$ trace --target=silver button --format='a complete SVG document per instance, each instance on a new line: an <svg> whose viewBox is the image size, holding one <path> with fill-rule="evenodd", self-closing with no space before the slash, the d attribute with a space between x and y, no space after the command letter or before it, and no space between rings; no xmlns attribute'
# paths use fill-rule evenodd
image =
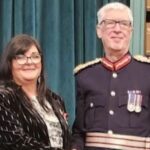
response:
<svg viewBox="0 0 150 150"><path fill-rule="evenodd" d="M113 78L117 78L117 73L114 72L112 75Z"/></svg>
<svg viewBox="0 0 150 150"><path fill-rule="evenodd" d="M91 108L95 105L91 102L90 105Z"/></svg>
<svg viewBox="0 0 150 150"><path fill-rule="evenodd" d="M116 95L115 91L111 91L110 95L111 93L111 96L115 96Z"/></svg>
<svg viewBox="0 0 150 150"><path fill-rule="evenodd" d="M114 115L114 111L112 110L110 110L109 113L110 115Z"/></svg>
<svg viewBox="0 0 150 150"><path fill-rule="evenodd" d="M108 130L108 134L113 134L113 131L112 130Z"/></svg>

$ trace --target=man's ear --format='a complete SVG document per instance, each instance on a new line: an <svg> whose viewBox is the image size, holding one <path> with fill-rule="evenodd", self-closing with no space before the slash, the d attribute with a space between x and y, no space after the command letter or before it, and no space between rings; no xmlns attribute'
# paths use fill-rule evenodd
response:
<svg viewBox="0 0 150 150"><path fill-rule="evenodd" d="M101 29L100 25L97 25L96 27L96 31L98 38L101 38Z"/></svg>

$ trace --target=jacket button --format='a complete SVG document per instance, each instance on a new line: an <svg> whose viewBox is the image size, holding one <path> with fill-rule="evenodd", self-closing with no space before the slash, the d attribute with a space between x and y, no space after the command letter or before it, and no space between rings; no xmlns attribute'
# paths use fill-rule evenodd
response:
<svg viewBox="0 0 150 150"><path fill-rule="evenodd" d="M93 102L91 102L90 105L91 109L94 105Z"/></svg>
<svg viewBox="0 0 150 150"><path fill-rule="evenodd" d="M113 78L117 78L117 73L114 72L112 75Z"/></svg>
<svg viewBox="0 0 150 150"><path fill-rule="evenodd" d="M112 115L114 115L114 111L113 110L109 110L109 114Z"/></svg>
<svg viewBox="0 0 150 150"><path fill-rule="evenodd" d="M113 134L113 131L112 130L108 130L108 134Z"/></svg>
<svg viewBox="0 0 150 150"><path fill-rule="evenodd" d="M116 95L115 91L111 91L110 95L114 97Z"/></svg>

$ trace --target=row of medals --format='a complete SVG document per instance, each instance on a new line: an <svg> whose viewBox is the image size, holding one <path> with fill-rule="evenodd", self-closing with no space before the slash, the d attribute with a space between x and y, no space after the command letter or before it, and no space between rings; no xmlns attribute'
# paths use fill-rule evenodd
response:
<svg viewBox="0 0 150 150"><path fill-rule="evenodd" d="M141 104L142 106L142 98L141 91L137 90L132 90L134 91L128 91L128 101L127 108L129 112L131 112L135 111L137 113L141 112L142 108Z"/></svg>

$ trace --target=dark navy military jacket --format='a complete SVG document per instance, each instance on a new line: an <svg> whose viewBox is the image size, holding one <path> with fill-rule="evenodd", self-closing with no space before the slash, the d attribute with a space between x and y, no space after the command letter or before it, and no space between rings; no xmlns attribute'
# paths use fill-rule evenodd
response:
<svg viewBox="0 0 150 150"><path fill-rule="evenodd" d="M89 132L109 133L113 134L126 135L140 137L150 137L150 63L138 61L131 57L131 61L129 63L118 70L114 71L111 70L106 67L99 61L79 70L75 75L76 83L76 116L75 121L73 125L73 131L72 148L80 149L84 149L86 137L86 133ZM139 108L138 106L136 110L136 106L132 100L133 99L138 99L139 97L140 101ZM130 102L132 107L134 107L130 109Z"/></svg>

